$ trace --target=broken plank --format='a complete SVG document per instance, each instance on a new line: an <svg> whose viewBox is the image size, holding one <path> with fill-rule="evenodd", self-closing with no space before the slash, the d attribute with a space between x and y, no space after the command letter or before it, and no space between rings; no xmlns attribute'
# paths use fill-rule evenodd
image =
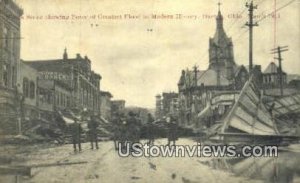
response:
<svg viewBox="0 0 300 183"><path fill-rule="evenodd" d="M85 161L80 161L78 162L70 162L58 163L60 162L55 163L39 164L32 165L28 165L28 167L35 168L45 167L58 166L72 165L81 164L85 164L89 162Z"/></svg>
<svg viewBox="0 0 300 183"><path fill-rule="evenodd" d="M0 175L21 175L30 176L31 174L31 169L30 167L22 166L0 166Z"/></svg>

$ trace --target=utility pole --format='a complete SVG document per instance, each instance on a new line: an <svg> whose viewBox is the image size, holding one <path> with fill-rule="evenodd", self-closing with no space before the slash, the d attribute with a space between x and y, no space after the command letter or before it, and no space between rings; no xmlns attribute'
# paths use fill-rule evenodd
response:
<svg viewBox="0 0 300 183"><path fill-rule="evenodd" d="M198 67L196 65L193 67L194 73L194 78L195 76L194 81L194 86L197 87L197 77Z"/></svg>
<svg viewBox="0 0 300 183"><path fill-rule="evenodd" d="M253 28L254 26L258 26L257 22L255 23L253 23L253 13L254 9L257 9L257 5L254 6L253 3L253 1L251 1L250 4L246 3L246 7L248 8L249 14L249 20L245 25L249 27L249 70L250 74L252 73L253 65Z"/></svg>
<svg viewBox="0 0 300 183"><path fill-rule="evenodd" d="M283 47L278 46L278 47L271 50L271 54L278 54L278 57L274 57L274 59L277 59L279 64L278 69L279 75L280 89L280 93L282 97L283 95L283 79L282 64L282 59L283 61L281 54L283 52L288 51L288 46L281 46Z"/></svg>

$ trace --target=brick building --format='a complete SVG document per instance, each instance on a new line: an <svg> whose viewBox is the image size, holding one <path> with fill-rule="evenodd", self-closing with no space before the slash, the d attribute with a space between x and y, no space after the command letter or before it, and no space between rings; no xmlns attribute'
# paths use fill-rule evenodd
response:
<svg viewBox="0 0 300 183"><path fill-rule="evenodd" d="M22 100L21 105L22 105L21 109L24 116L22 117L29 118L33 118L38 117L39 113L38 106L37 83L38 73L35 69L31 67L27 64L22 61L20 63L19 79L18 83L21 83L19 88L22 95Z"/></svg>
<svg viewBox="0 0 300 183"><path fill-rule="evenodd" d="M21 85L18 82L18 72L20 65L20 18L23 14L23 10L12 0L6 0L4 1L0 1L0 112L1 126L5 129L10 129L10 131L16 131L15 126L16 128L15 121L17 121L18 115L20 112L20 104L21 96L18 92L17 87ZM0 129L0 134L2 133Z"/></svg>
<svg viewBox="0 0 300 183"><path fill-rule="evenodd" d="M48 98L51 103L51 100L56 110L61 110L67 107L75 110L80 111L86 110L94 114L100 114L100 84L101 76L95 73L91 68L91 60L87 56L83 57L79 54L74 58L68 58L67 50L65 49L62 59L48 60L26 61L26 63L37 70L39 74L38 78L39 80L39 86L41 86L42 91L39 95L43 98ZM54 89L54 93L50 94L47 91L51 90L51 88ZM48 83L47 87L44 83Z"/></svg>

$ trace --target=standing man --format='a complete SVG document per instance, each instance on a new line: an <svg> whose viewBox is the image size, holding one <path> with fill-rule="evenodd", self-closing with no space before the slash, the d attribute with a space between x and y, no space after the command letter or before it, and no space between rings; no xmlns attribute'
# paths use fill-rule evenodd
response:
<svg viewBox="0 0 300 183"><path fill-rule="evenodd" d="M131 110L128 114L127 125L126 123L127 128L127 132L128 136L127 135L129 145L131 146L134 143L139 142L140 135L139 133L140 129L139 122L135 115Z"/></svg>
<svg viewBox="0 0 300 183"><path fill-rule="evenodd" d="M98 144L98 142L97 129L99 125L96 120L95 116L91 116L90 120L88 122L88 126L89 132L88 130L89 136L89 137L91 145L91 149L94 149L94 142L95 144L96 149L99 149Z"/></svg>
<svg viewBox="0 0 300 183"><path fill-rule="evenodd" d="M77 146L78 144L78 149L79 151L83 150L81 148L81 137L82 129L80 123L78 123L77 119L75 119L73 124L70 125L70 129L72 137L72 141L74 150L74 152L77 152Z"/></svg>
<svg viewBox="0 0 300 183"><path fill-rule="evenodd" d="M154 135L155 131L154 126L153 124L154 120L151 114L149 113L148 112L147 127L147 131L148 143L149 145L153 145L154 143L154 139L155 133Z"/></svg>
<svg viewBox="0 0 300 183"><path fill-rule="evenodd" d="M171 144L172 141L173 143L174 147L177 139L178 139L177 134L177 124L175 119L171 116L167 118L168 128L168 144L166 145L170 146Z"/></svg>
<svg viewBox="0 0 300 183"><path fill-rule="evenodd" d="M113 138L115 149L116 150L118 150L119 146L120 143L122 148L126 140L126 136L125 135L126 131L125 127L126 123L124 119L122 118L121 114L117 113L114 118L113 121Z"/></svg>

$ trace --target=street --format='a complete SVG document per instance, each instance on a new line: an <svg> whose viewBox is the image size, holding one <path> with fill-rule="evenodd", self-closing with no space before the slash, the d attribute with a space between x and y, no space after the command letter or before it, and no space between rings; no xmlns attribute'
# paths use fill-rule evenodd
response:
<svg viewBox="0 0 300 183"><path fill-rule="evenodd" d="M42 149L38 149L18 155L26 159L23 163L18 163L24 165L35 165L51 163L57 163L88 162L83 164L65 165L32 168L31 173L31 177L21 176L17 178L18 182L26 182L35 183L45 182L49 183L68 182L108 182L106 183L116 182L181 182L185 183L202 182L214 183L221 182L225 179L229 182L259 182L261 181L235 176L231 173L227 173L220 170L213 169L203 164L211 158L183 157L154 157L150 158L142 157L138 158L132 157L120 157L114 149L112 141L100 142L100 150L90 150L90 143L83 144L83 151L79 153L74 153L71 145L66 145ZM5 175L0 178L0 182L16 182L16 177L11 175ZM180 139L177 144L184 145L191 145L196 143L192 140L188 139ZM160 145L168 143L166 139L158 139L155 144Z"/></svg>

